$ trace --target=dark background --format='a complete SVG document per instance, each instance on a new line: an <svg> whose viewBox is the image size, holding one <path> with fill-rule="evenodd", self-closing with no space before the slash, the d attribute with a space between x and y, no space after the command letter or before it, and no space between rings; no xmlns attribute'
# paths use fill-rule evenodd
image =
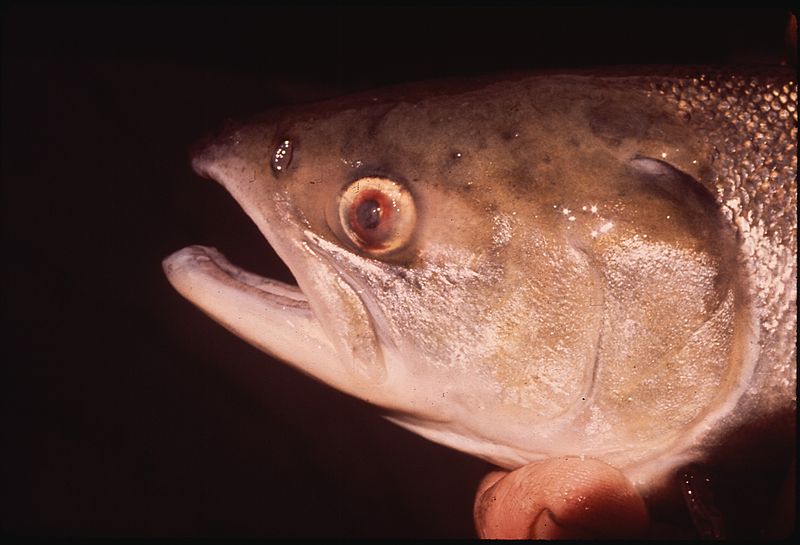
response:
<svg viewBox="0 0 800 545"><path fill-rule="evenodd" d="M2 287L3 331L0 513L3 532L18 535L192 535L394 537L473 537L471 510L474 491L488 464L419 438L381 419L376 410L315 382L258 352L208 319L171 289L161 271L161 258L194 242L219 247L233 262L269 277L292 278L224 189L193 174L186 159L189 146L225 118L401 81L512 70L623 64L773 62L783 56L787 11L602 8L362 7L179 7L137 6L33 7L5 4L2 14Z"/></svg>

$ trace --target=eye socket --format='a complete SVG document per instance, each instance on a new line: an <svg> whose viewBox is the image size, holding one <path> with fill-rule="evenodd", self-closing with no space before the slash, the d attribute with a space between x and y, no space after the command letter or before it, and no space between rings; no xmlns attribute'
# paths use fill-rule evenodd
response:
<svg viewBox="0 0 800 545"><path fill-rule="evenodd" d="M416 224L416 212L413 198L404 186L389 179L376 177L365 177L352 182L341 194L339 200L339 221L345 233L358 248L373 255L381 255L389 253L405 245L410 239Z"/></svg>

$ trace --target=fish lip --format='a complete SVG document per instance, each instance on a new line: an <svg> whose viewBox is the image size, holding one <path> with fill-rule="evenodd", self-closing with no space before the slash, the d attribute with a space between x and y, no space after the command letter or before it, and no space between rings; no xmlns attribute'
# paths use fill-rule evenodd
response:
<svg viewBox="0 0 800 545"><path fill-rule="evenodd" d="M184 248L167 257L163 262L163 269L167 276L171 278L182 273L191 268L212 276L218 277L223 276L226 280L240 284L254 291L267 302L274 305L310 312L310 306L307 297L299 287L288 284L252 273L234 265L220 252L216 248L197 245L193 245Z"/></svg>

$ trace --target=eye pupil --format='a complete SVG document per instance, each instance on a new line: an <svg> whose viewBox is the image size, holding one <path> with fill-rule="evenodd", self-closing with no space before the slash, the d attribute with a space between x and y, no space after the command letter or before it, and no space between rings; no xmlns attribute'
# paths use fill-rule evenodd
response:
<svg viewBox="0 0 800 545"><path fill-rule="evenodd" d="M358 223L362 228L372 230L379 226L381 218L381 209L380 205L376 200L368 199L359 204L356 211L356 218Z"/></svg>

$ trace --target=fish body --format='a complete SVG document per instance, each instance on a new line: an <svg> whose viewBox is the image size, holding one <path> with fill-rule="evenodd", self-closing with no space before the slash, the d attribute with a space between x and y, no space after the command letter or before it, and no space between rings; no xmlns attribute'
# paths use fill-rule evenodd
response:
<svg viewBox="0 0 800 545"><path fill-rule="evenodd" d="M503 80L400 88L265 114L228 128L194 154L193 168L225 185L293 273L298 287L259 277L233 266L217 250L193 245L165 259L164 269L176 289L210 316L247 341L333 387L377 405L393 421L428 438L511 469L537 459L567 455L594 456L620 469L643 491L682 466L747 441L741 430L769 429L781 446L794 430L796 377L797 83L790 71L740 73L688 68L630 72L518 75Z"/></svg>

